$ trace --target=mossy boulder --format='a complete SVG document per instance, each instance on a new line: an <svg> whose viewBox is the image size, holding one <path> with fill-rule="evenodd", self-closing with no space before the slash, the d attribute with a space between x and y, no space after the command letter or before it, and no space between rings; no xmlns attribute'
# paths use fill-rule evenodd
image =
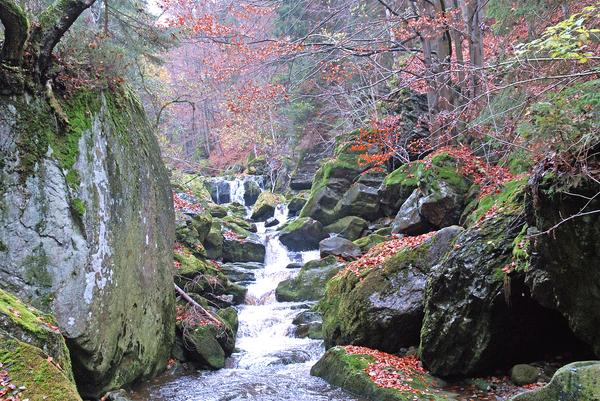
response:
<svg viewBox="0 0 600 401"><path fill-rule="evenodd" d="M225 234L223 245L223 262L264 262L265 254L266 253L265 246L257 235L247 232L247 235L243 236L238 233L230 232Z"/></svg>
<svg viewBox="0 0 600 401"><path fill-rule="evenodd" d="M248 221L240 217L232 215L228 215L221 219L222 222L225 227L243 236L248 235L247 232L256 232L257 229L255 224Z"/></svg>
<svg viewBox="0 0 600 401"><path fill-rule="evenodd" d="M0 151L2 186L0 193L0 240L4 245L0 255L0 287L13 293L25 302L53 315L69 346L75 379L82 396L95 399L105 392L154 375L165 368L174 337L175 305L172 284L172 253L175 234L173 195L168 174L161 159L159 146L139 99L124 87L115 87L108 91L79 89L66 100L59 99L70 123L60 127L50 123L55 117L45 97L34 95L0 98L0 130L3 139Z"/></svg>
<svg viewBox="0 0 600 401"><path fill-rule="evenodd" d="M265 156L257 156L248 160L246 167L246 172L251 175L264 175L268 172L267 170L268 166Z"/></svg>
<svg viewBox="0 0 600 401"><path fill-rule="evenodd" d="M207 212L205 212L188 218L182 221L178 221L176 228L176 240L191 248L197 249L205 240L211 229L213 217Z"/></svg>
<svg viewBox="0 0 600 401"><path fill-rule="evenodd" d="M385 241L390 239L390 236L385 236L373 233L365 237L360 238L352 242L360 248L361 252L365 253L369 250L374 246Z"/></svg>
<svg viewBox="0 0 600 401"><path fill-rule="evenodd" d="M285 225L280 232L280 240L290 251L299 251L315 249L319 247L319 242L327 236L321 223L308 217L301 217Z"/></svg>
<svg viewBox="0 0 600 401"><path fill-rule="evenodd" d="M11 380L11 384L24 389L19 392L20 399L28 399L32 401L78 401L82 400L71 377L70 366L66 367L51 359L48 354L39 348L14 338L0 331L0 362L2 369L6 369Z"/></svg>
<svg viewBox="0 0 600 401"><path fill-rule="evenodd" d="M222 258L223 252L223 243L224 239L222 231L222 225L220 220L213 220L210 230L203 243L205 249L208 257L212 259L218 259Z"/></svg>
<svg viewBox="0 0 600 401"><path fill-rule="evenodd" d="M0 289L0 332L15 339L29 344L38 348L54 360L63 370L64 375L70 380L73 381L70 355L64 340L58 328L57 323L53 316L42 312L30 306L27 306L11 294Z"/></svg>
<svg viewBox="0 0 600 401"><path fill-rule="evenodd" d="M200 203L204 207L213 202L210 192L207 189L205 185L205 178L199 175L185 173L175 168L171 173L171 184L174 190L177 192L191 193Z"/></svg>
<svg viewBox="0 0 600 401"><path fill-rule="evenodd" d="M421 163L417 162L403 165L386 176L379 190L379 196L382 212L387 216L394 216L402 205L414 190L418 187L419 183L418 175L419 173L419 168L423 168Z"/></svg>
<svg viewBox="0 0 600 401"><path fill-rule="evenodd" d="M253 207L251 218L256 221L264 221L269 218L274 216L275 209L277 205L286 201L282 195L272 193L268 191L265 191L261 193Z"/></svg>
<svg viewBox="0 0 600 401"><path fill-rule="evenodd" d="M300 338L322 339L322 316L318 312L311 310L305 310L297 315L292 322L296 327L294 333L295 337Z"/></svg>
<svg viewBox="0 0 600 401"><path fill-rule="evenodd" d="M208 210L211 215L216 218L223 218L227 216L228 214L228 208L225 206L217 204L211 204L208 206Z"/></svg>
<svg viewBox="0 0 600 401"><path fill-rule="evenodd" d="M276 293L276 299L281 302L310 301L316 301L323 297L327 281L337 274L343 266L333 255L320 260L310 261L303 265L300 271L296 277L283 281L277 286Z"/></svg>
<svg viewBox="0 0 600 401"><path fill-rule="evenodd" d="M194 327L188 328L183 331L183 339L189 354L188 358L193 361L205 367L213 369L221 369L225 367L225 362L226 354L221 345L218 339L219 335L219 328L211 324L197 325Z"/></svg>
<svg viewBox="0 0 600 401"><path fill-rule="evenodd" d="M440 231L437 235L415 248L406 248L387 258L379 266L366 270L358 276L349 271L328 282L326 294L317 307L323 313L323 331L326 347L349 344L362 345L393 353L397 352L403 347L418 344L423 316L426 282L430 270L446 253L451 247L454 239L462 229L458 227L451 227Z"/></svg>
<svg viewBox="0 0 600 401"><path fill-rule="evenodd" d="M231 202L231 187L228 181L220 177L208 178L210 179L205 180L205 186L206 190L210 193L212 200L217 204L222 204Z"/></svg>
<svg viewBox="0 0 600 401"><path fill-rule="evenodd" d="M404 372L400 375L404 380L401 384L407 388L403 390L381 387L376 384L368 374L366 370L371 363L375 362L375 358L369 355L351 354L347 353L344 347L335 347L328 350L325 354L311 369L311 375L321 377L332 385L340 387L360 397L375 401L442 401L455 399L453 394L442 392L435 378L418 371Z"/></svg>
<svg viewBox="0 0 600 401"><path fill-rule="evenodd" d="M550 171L531 181L529 190L534 205L528 218L529 227L528 234L536 234L532 239L522 238L519 256L527 262L527 283L535 299L545 307L557 310L567 319L570 327L578 338L590 346L596 355L600 356L600 299L600 268L600 214L596 213L576 218L568 218L576 215L583 210L600 210L600 200L596 195L600 189L598 183L585 177L571 177L575 184L569 185L561 184L560 179ZM549 235L538 234L552 229Z"/></svg>
<svg viewBox="0 0 600 401"><path fill-rule="evenodd" d="M367 220L373 220L379 217L380 206L377 188L367 186L367 185L358 182L351 185L349 189L341 196L333 211L333 216L338 219L348 216L358 216Z"/></svg>
<svg viewBox="0 0 600 401"><path fill-rule="evenodd" d="M600 399L600 361L574 362L563 367L556 372L549 384L541 388L518 395L512 398L511 401L543 401L558 400L595 401Z"/></svg>
<svg viewBox="0 0 600 401"><path fill-rule="evenodd" d="M255 204L260 195L262 190L259 185L255 180L251 179L246 179L243 184L244 186L244 200L245 206L251 206Z"/></svg>
<svg viewBox="0 0 600 401"><path fill-rule="evenodd" d="M342 218L334 223L324 227L325 232L338 235L351 241L353 241L359 238L368 225L367 221L359 217L355 216L347 216Z"/></svg>
<svg viewBox="0 0 600 401"><path fill-rule="evenodd" d="M526 364L517 364L511 368L510 373L510 377L512 382L517 385L520 386L531 384L536 382L540 375L540 369L534 366Z"/></svg>
<svg viewBox="0 0 600 401"><path fill-rule="evenodd" d="M300 194L291 198L289 202L288 207L289 212L293 215L297 214L304 206L306 204L308 195L304 194L300 195Z"/></svg>

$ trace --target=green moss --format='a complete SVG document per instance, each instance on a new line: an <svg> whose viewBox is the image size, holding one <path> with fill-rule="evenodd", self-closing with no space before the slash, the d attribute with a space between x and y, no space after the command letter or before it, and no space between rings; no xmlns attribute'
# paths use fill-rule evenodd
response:
<svg viewBox="0 0 600 401"><path fill-rule="evenodd" d="M44 336L47 335L48 327L46 323L55 324L54 319L49 315L44 315L40 312L28 307L15 297L0 289L0 313L8 317L14 325L20 326L29 332Z"/></svg>
<svg viewBox="0 0 600 401"><path fill-rule="evenodd" d="M0 252L7 252L8 250L7 245L6 247L5 243L0 240Z"/></svg>
<svg viewBox="0 0 600 401"><path fill-rule="evenodd" d="M192 277L196 275L209 273L212 274L218 274L218 271L214 265L208 261L200 258L195 257L191 252L178 252L174 254L174 258L177 262L181 263L181 266L176 272L179 276Z"/></svg>
<svg viewBox="0 0 600 401"><path fill-rule="evenodd" d="M385 241L389 239L389 236L385 236L374 233L365 237L360 238L352 242L356 245L359 246L362 252L366 252L374 246Z"/></svg>
<svg viewBox="0 0 600 401"><path fill-rule="evenodd" d="M6 336L0 333L0 361L8 371L12 384L25 389L20 393L21 399L53 401L81 401L74 384L70 381L68 375L54 363L50 361L45 353L41 349Z"/></svg>
<svg viewBox="0 0 600 401"><path fill-rule="evenodd" d="M71 205L73 209L80 218L84 217L86 211L86 207L85 203L82 199L76 198L72 200Z"/></svg>
<svg viewBox="0 0 600 401"><path fill-rule="evenodd" d="M495 206L497 213L510 214L515 214L521 212L524 207L524 193L528 179L525 177L505 183L500 193L495 193L487 195L479 199L477 206L471 214L467 217L466 221L468 225L472 225L476 223L491 210Z"/></svg>

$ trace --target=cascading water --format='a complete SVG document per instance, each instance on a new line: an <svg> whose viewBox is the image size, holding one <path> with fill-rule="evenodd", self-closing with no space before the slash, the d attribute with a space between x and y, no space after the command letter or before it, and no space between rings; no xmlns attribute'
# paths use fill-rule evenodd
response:
<svg viewBox="0 0 600 401"><path fill-rule="evenodd" d="M276 227L265 228L264 223L257 223L258 234L266 244L265 269L256 273L256 281L248 287L246 304L238 307L239 327L235 353L228 359L227 368L212 372L206 371L178 377L164 378L140 391L135 399L149 401L226 401L245 400L268 401L351 401L356 399L343 391L332 387L320 378L310 376L310 368L324 352L322 341L294 337L292 321L297 314L311 306L307 303L281 303L276 301L274 293L278 283L298 273L298 269L287 269L290 262L305 262L319 258L319 251L289 252L278 239L278 230L287 220L287 205L279 205L274 214L279 223Z"/></svg>

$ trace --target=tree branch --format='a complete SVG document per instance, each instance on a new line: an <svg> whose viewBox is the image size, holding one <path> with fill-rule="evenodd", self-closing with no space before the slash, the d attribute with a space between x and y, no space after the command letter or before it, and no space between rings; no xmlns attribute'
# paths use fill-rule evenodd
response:
<svg viewBox="0 0 600 401"><path fill-rule="evenodd" d="M38 21L38 25L33 32L32 39L36 48L38 59L37 64L38 72L42 78L44 78L51 64L51 59L52 53L55 47L67 31L81 14L95 2L95 0L56 0L54 4L48 7L40 16Z"/></svg>
<svg viewBox="0 0 600 401"><path fill-rule="evenodd" d="M0 54L0 62L15 66L20 66L22 62L25 45L28 38L29 26L29 22L25 13L20 6L16 4L13 0L0 0L0 20L4 28L4 42Z"/></svg>

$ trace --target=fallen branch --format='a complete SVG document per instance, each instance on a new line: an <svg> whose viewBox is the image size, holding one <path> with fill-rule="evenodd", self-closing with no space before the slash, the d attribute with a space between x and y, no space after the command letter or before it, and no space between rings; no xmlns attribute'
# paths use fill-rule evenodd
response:
<svg viewBox="0 0 600 401"><path fill-rule="evenodd" d="M175 284L174 283L175 290L180 296L194 307L197 308L210 320L218 327L222 326L222 322L211 313L189 296L185 291Z"/></svg>

